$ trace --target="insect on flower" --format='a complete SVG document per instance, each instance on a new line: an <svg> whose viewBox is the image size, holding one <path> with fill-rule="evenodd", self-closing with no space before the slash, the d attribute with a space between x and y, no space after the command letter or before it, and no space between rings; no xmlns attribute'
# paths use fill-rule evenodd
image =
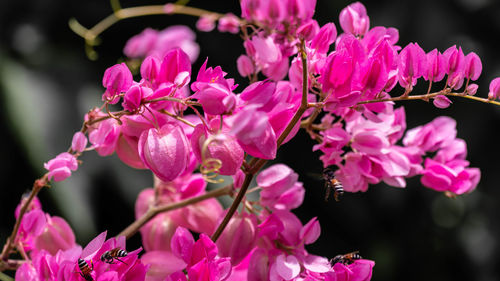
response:
<svg viewBox="0 0 500 281"><path fill-rule="evenodd" d="M114 261L115 259L125 264L127 264L125 262L118 258L123 257L125 257L129 254L126 251L119 248L114 248L114 249L104 252L101 256L101 261L111 264L114 264Z"/></svg>
<svg viewBox="0 0 500 281"><path fill-rule="evenodd" d="M340 201L340 197L344 194L344 190L342 185L340 181L336 179L334 173L331 169L327 168L326 167L323 171L323 177L325 181L325 186L326 190L325 197L325 201L327 202L330 195L331 190L333 189L334 193L334 198L336 202Z"/></svg>
<svg viewBox="0 0 500 281"><path fill-rule="evenodd" d="M359 251L355 251L342 255L338 255L331 259L330 262L332 266L336 264L337 263L341 263L346 265L354 263L355 260L361 259L363 258L359 255Z"/></svg>
<svg viewBox="0 0 500 281"><path fill-rule="evenodd" d="M105 240L106 236L106 232L103 232L95 238L90 242L88 244L82 251L82 255L78 260L78 266L80 270L79 274L87 281L95 281L91 275L93 268L93 264L92 259L98 251L102 246ZM91 265L90 267L86 260L91 260Z"/></svg>
<svg viewBox="0 0 500 281"><path fill-rule="evenodd" d="M88 264L84 259L80 258L78 260L78 265L81 272L78 273L87 281L92 281L94 280L91 275L91 273L93 269L93 263L91 268Z"/></svg>

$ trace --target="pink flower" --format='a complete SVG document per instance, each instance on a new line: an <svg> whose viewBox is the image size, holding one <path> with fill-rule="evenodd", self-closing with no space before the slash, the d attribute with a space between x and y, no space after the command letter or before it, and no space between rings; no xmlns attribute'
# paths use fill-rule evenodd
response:
<svg viewBox="0 0 500 281"><path fill-rule="evenodd" d="M179 48L175 48L167 52L164 57L160 67L159 73L157 79L157 83L165 83L165 82L174 84L176 78L178 74L185 71L191 74L191 63L187 54L183 50Z"/></svg>
<svg viewBox="0 0 500 281"><path fill-rule="evenodd" d="M301 205L303 200L305 191L301 183L297 181L298 175L291 170L288 166L281 164L276 164L262 171L257 178L257 183L262 189L261 194L261 204L273 210L290 210L296 208Z"/></svg>
<svg viewBox="0 0 500 281"><path fill-rule="evenodd" d="M54 255L60 250L64 251L72 248L76 246L75 240L75 236L71 228L67 222L62 218L56 216L52 217L47 214L46 216L47 222L44 227L41 233L36 237L34 241L36 250L40 251L42 249L47 251L51 254Z"/></svg>
<svg viewBox="0 0 500 281"><path fill-rule="evenodd" d="M240 25L238 17L231 13L228 13L219 19L218 28L219 32L229 32L234 34L238 33L240 29Z"/></svg>
<svg viewBox="0 0 500 281"><path fill-rule="evenodd" d="M426 159L425 163L425 167L422 173L421 181L423 185L437 191L448 191L458 195L469 192L475 189L480 179L480 171L476 168L465 168L469 165L468 161L456 159L445 163L440 163L431 159Z"/></svg>
<svg viewBox="0 0 500 281"><path fill-rule="evenodd" d="M139 34L134 36L128 40L125 46L124 51L125 55L129 57L138 57L145 56L151 52L154 48L158 37L158 31L150 28L147 28Z"/></svg>
<svg viewBox="0 0 500 281"><path fill-rule="evenodd" d="M189 27L181 25L174 25L160 31L157 31L150 28L145 29L142 33L134 36L127 41L124 50L125 55L132 58L145 57L151 55L155 55L160 59L162 59L168 51L176 48L180 48L188 55L191 62L193 62L197 59L199 52L199 46L195 41L196 35Z"/></svg>
<svg viewBox="0 0 500 281"><path fill-rule="evenodd" d="M233 216L217 241L216 244L219 251L219 255L223 257L230 257L232 266L237 265L248 255L255 245L257 234L257 218L253 214L240 213ZM236 244L235 241L239 241Z"/></svg>
<svg viewBox="0 0 500 281"><path fill-rule="evenodd" d="M339 21L341 26L345 33L349 33L357 36L361 36L365 34L369 30L370 22L365 6L359 2L355 2L342 10L339 17Z"/></svg>
<svg viewBox="0 0 500 281"><path fill-rule="evenodd" d="M269 66L269 64L280 62L282 58L282 55L279 46L275 42L272 37L269 36L265 37L258 35L251 37L251 44L255 50L255 61L261 68L265 68Z"/></svg>
<svg viewBox="0 0 500 281"><path fill-rule="evenodd" d="M249 106L234 115L234 119L232 121L232 126L230 134L234 135L245 152L255 157L266 159L274 159L276 156L277 145L276 144L276 136L267 116L265 112L259 111L255 107L249 107Z"/></svg>
<svg viewBox="0 0 500 281"><path fill-rule="evenodd" d="M447 84L451 87L455 89L459 89L462 85L465 72L465 57L460 46L457 50L456 46L452 46L446 50L443 54L446 62L446 71L448 75L448 82Z"/></svg>
<svg viewBox="0 0 500 281"><path fill-rule="evenodd" d="M427 70L427 58L425 53L419 45L415 43L410 43L401 51L399 55L398 71L398 77L400 85L405 88L411 88L416 85L418 78L422 77Z"/></svg>
<svg viewBox="0 0 500 281"><path fill-rule="evenodd" d="M212 135L207 132L203 125L197 125L191 138L191 144L195 155L199 162L204 166L203 160L214 159L218 159L222 165L218 172L222 175L234 175L239 168L240 168L243 161L244 154L243 150L234 137L229 135L225 132L221 132L215 135Z"/></svg>
<svg viewBox="0 0 500 281"><path fill-rule="evenodd" d="M80 153L84 151L88 142L86 137L85 134L79 131L74 134L72 141L72 147L71 145L72 150L76 152L80 152Z"/></svg>
<svg viewBox="0 0 500 281"><path fill-rule="evenodd" d="M97 125L89 128L89 140L100 156L105 156L110 155L114 152L120 133L120 127L114 119L108 119L98 123Z"/></svg>
<svg viewBox="0 0 500 281"><path fill-rule="evenodd" d="M489 87L488 99L492 100L497 99L500 95L500 77L498 78L496 78L491 81Z"/></svg>
<svg viewBox="0 0 500 281"><path fill-rule="evenodd" d="M474 81L478 79L481 73L482 69L482 65L481 61L479 57L476 53L472 52L465 56L465 69L464 76L469 79Z"/></svg>
<svg viewBox="0 0 500 281"><path fill-rule="evenodd" d="M139 110L143 97L149 96L153 93L151 89L147 87L145 87L138 85L134 85L126 92L123 98L123 102L122 105L124 109L129 111L131 112L135 112Z"/></svg>
<svg viewBox="0 0 500 281"><path fill-rule="evenodd" d="M320 29L316 36L312 39L311 44L311 48L315 49L320 53L326 54L328 51L330 46L335 40L337 36L337 31L335 25L332 23L327 23Z"/></svg>
<svg viewBox="0 0 500 281"><path fill-rule="evenodd" d="M159 130L154 128L143 132L140 137L138 145L139 155L144 164L157 176L164 181L171 181L181 174L186 168L189 162L189 158L190 152L189 147L189 143L182 129L178 124L168 123L161 127Z"/></svg>
<svg viewBox="0 0 500 281"><path fill-rule="evenodd" d="M150 86L156 89L158 85L157 80L160 70L161 63L160 59L153 55L148 55L143 61L140 68L141 77L147 81L148 81Z"/></svg>
<svg viewBox="0 0 500 281"><path fill-rule="evenodd" d="M78 164L75 156L67 152L63 152L57 156L53 159L44 164L44 168L48 170L48 179L56 182L63 181L71 175L71 171L77 171Z"/></svg>
<svg viewBox="0 0 500 281"><path fill-rule="evenodd" d="M420 148L423 153L435 151L450 144L456 138L456 121L449 117L443 116L442 117L438 117L426 125L417 127L407 131L406 135L403 140L403 144L406 146L415 146Z"/></svg>
<svg viewBox="0 0 500 281"><path fill-rule="evenodd" d="M102 100L113 104L117 103L120 99L118 95L122 92L126 92L132 84L133 80L132 74L124 62L120 64L117 64L109 68L105 71L102 83L106 90L102 97Z"/></svg>
<svg viewBox="0 0 500 281"><path fill-rule="evenodd" d="M253 73L255 71L253 63L249 57L245 55L241 55L237 60L237 68L240 75L244 77L248 76Z"/></svg>
<svg viewBox="0 0 500 281"><path fill-rule="evenodd" d="M310 20L300 26L297 30L297 35L302 38L303 38L307 41L309 41L313 39L319 31L319 26L317 21L315 20Z"/></svg>
<svg viewBox="0 0 500 281"><path fill-rule="evenodd" d="M423 78L430 81L435 82L441 81L444 77L446 73L446 64L444 56L436 49L431 50L428 54L427 52L426 58L427 56L427 62L428 66L426 71L423 74Z"/></svg>

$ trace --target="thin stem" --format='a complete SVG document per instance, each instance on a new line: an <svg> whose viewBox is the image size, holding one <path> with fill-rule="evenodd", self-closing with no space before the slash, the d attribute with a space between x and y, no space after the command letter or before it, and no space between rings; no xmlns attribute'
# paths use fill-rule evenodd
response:
<svg viewBox="0 0 500 281"><path fill-rule="evenodd" d="M447 92L445 90L437 92L423 95L402 96L391 98L370 100L358 102L357 105L372 103L381 102L393 101L416 100L429 100L429 99L439 95L452 96L464 98L473 100L485 103L495 104L500 106L500 102L492 100L485 98L475 97L477 96L464 95L460 93Z"/></svg>
<svg viewBox="0 0 500 281"><path fill-rule="evenodd" d="M47 178L48 174L45 174L42 178L35 180L32 190L27 200L25 200L22 206L18 217L15 223L13 230L6 243L4 247L0 256L0 260L6 261L11 251L14 247L16 239L19 229L21 221L28 208L30 204L42 188L47 185Z"/></svg>
<svg viewBox="0 0 500 281"><path fill-rule="evenodd" d="M125 19L153 15L163 15L167 14L165 10L165 5L146 5L148 6L143 6L120 9L114 11L114 13L108 16L89 29L87 29L80 24L76 19L70 19L69 24L70 28L78 35L85 39L86 44L92 46L96 46L96 39L100 34L119 21ZM180 5L172 4L168 4L169 9L168 14L178 14L189 15L197 17L208 14L213 15L214 19L218 19L224 15L206 10ZM114 5L113 9L116 9L116 5Z"/></svg>
<svg viewBox="0 0 500 281"><path fill-rule="evenodd" d="M307 55L304 49L304 42L300 42L302 47L300 50L302 65L302 73L303 71L302 80L303 80L302 87L302 95L301 104L299 108L288 125L287 126L278 139L277 144L278 148L280 146L300 119L307 108L308 79L307 59Z"/></svg>
<svg viewBox="0 0 500 281"><path fill-rule="evenodd" d="M226 215L214 233L211 237L211 240L215 243L220 236L227 225L229 221L237 209L244 196L245 195L248 188L252 179L253 179L253 174L251 173L247 173L244 180L243 184L238 193Z"/></svg>
<svg viewBox="0 0 500 281"><path fill-rule="evenodd" d="M5 281L13 281L15 280L11 277L7 275L2 272L0 272L0 280Z"/></svg>
<svg viewBox="0 0 500 281"><path fill-rule="evenodd" d="M152 219L157 215L161 213L177 209L206 200L206 199L228 195L232 192L232 185L229 185L222 188L216 189L199 196L189 198L178 202L156 206L151 208L141 217L135 221L130 225L118 234L117 236L124 236L128 239L134 235L140 228Z"/></svg>
<svg viewBox="0 0 500 281"><path fill-rule="evenodd" d="M26 262L25 260L19 260L17 259L15 260L10 259L5 261L4 260L0 260L0 273L5 270L17 270L22 264Z"/></svg>
<svg viewBox="0 0 500 281"><path fill-rule="evenodd" d="M159 112L167 115L173 118L186 124L191 127L195 127L197 126L187 120L181 117L169 112L165 110L159 110Z"/></svg>

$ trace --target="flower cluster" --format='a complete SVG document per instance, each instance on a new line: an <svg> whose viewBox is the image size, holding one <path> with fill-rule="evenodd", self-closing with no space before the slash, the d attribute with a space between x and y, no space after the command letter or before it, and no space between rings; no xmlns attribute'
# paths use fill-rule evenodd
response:
<svg viewBox="0 0 500 281"><path fill-rule="evenodd" d="M450 106L449 96L470 97L476 93L479 86L470 82L477 80L482 70L481 59L473 52L465 54L460 47L453 46L442 52L435 49L427 53L416 43L398 46L399 32L393 27L371 26L365 7L357 1L340 11L339 22L342 34L332 22L320 26L313 18L316 0L241 0L242 18L231 14L201 13L196 26L201 31L213 30L218 20L218 31L236 33L241 30L245 52L236 61L239 74L249 79L248 87L239 87L230 74L206 59L194 77L191 64L199 55L194 33L186 27L176 26L160 31L148 29L128 40L124 52L130 58L143 58L138 76L133 75L126 63L115 64L103 72L103 107L93 109L86 114L83 129L74 135L71 149L45 164L48 181L62 181L78 168L78 155L88 150L96 150L101 157L115 153L127 166L152 171L155 179L154 187L145 189L138 195L135 211L137 224L124 231L129 236L139 229L146 254L139 258L139 250L126 253L124 236L105 241L105 233L100 234L83 250L77 245L70 227L63 219L46 215L37 201L33 201L21 220L16 247L27 254L26 261L16 272L16 280L203 280L370 280L374 263L355 254L338 255L332 260L309 253L305 246L317 241L321 231L317 217L304 224L291 211L302 204L306 188L292 169L283 164L274 164L259 172L266 162L276 158L280 146L290 141L302 127L318 143L311 149L320 151L323 167L336 166L331 178L324 177L340 192L367 191L370 184L384 182L389 185L404 188L408 177L421 176L422 185L453 197L473 191L481 178L479 169L469 167L465 141L457 138L455 121L448 117L439 117L427 124L407 131L405 109L394 107L395 101L413 99L431 101L438 109ZM220 195L206 191L207 182L229 181L233 179ZM488 99L474 98L492 103L500 94L500 77L491 82ZM162 11L167 14L197 12L178 5L167 4ZM428 92L423 95L412 95L414 87L421 80L429 81ZM227 210L213 196L229 195L235 200ZM399 84L403 90L403 94L395 97L389 93ZM433 84L441 82L441 91L431 92ZM259 191L258 199L248 199L247 194ZM122 110L111 112L109 105L121 106ZM256 186L249 189L255 175Z"/></svg>

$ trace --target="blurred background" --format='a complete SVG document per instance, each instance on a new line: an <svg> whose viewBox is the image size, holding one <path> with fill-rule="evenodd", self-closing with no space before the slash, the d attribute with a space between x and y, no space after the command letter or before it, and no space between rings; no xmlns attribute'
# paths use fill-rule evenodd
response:
<svg viewBox="0 0 500 281"><path fill-rule="evenodd" d="M477 190L471 194L452 199L421 186L418 178L409 179L407 188L399 189L382 185L373 186L365 193L346 194L340 202L324 202L323 182L313 175L322 172L322 164L311 150L313 143L303 132L280 150L277 161L285 163L296 171L307 190L304 204L294 212L305 222L317 215L323 229L319 241L307 248L313 253L331 258L338 254L359 250L362 256L376 261L372 280L500 280L500 167L498 145L500 137L496 129L500 119L500 107L454 98L453 105L444 111L422 101L405 103L408 129L426 123L440 115L449 115L457 120L458 137L467 141L471 167L481 167L482 178ZM91 62L85 55L83 40L69 29L68 20L73 17L88 29L112 12L108 1L96 0L79 1L73 0L1 0L0 5L0 118L1 146L0 245L4 243L14 224L14 210L21 197L44 172L43 163L69 147L73 133L81 128L83 115L91 108L101 104L102 78L105 69L123 59L122 49L127 39L149 26L159 30L174 24L185 24L194 29L196 19L188 16L152 16L121 21L101 34L102 44L96 48L99 59ZM455 44L462 46L465 53L474 51L482 58L484 72L479 80L479 95L486 97L490 80L500 75L500 54L495 43L500 33L500 2L495 0L393 1L364 1L373 27L379 25L396 27L400 33L399 45L417 42L426 52L436 48L442 51ZM116 156L101 158L94 151L82 155L83 165L67 180L41 192L40 197L44 210L50 214L64 217L74 229L78 243L85 245L95 235L105 230L113 236L132 222L134 201L139 191L153 184L150 173L133 169L120 162ZM239 36L214 31L209 33L197 32L197 41L201 47L201 54L192 69L195 75L206 56L210 65L219 65L244 88L246 82L237 73L234 60L244 51ZM350 1L318 0L315 19L322 25L332 20L339 31L338 14ZM188 5L218 12L240 14L238 0L214 1L192 0ZM160 1L122 1L122 7L165 3ZM128 244L129 250L140 246L140 236L136 235ZM426 86L422 85L416 91L425 92Z"/></svg>

